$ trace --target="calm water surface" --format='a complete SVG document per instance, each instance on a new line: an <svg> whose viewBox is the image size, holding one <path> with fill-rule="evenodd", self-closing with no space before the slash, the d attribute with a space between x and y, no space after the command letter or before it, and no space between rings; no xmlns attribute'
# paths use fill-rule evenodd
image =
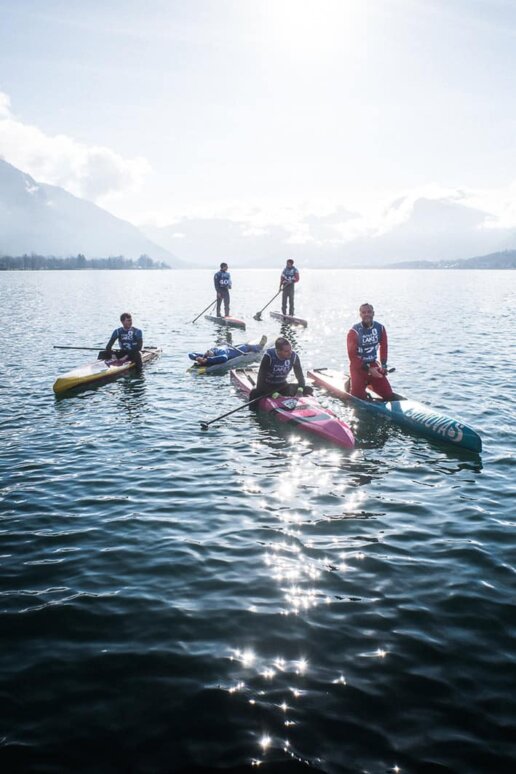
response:
<svg viewBox="0 0 516 774"><path fill-rule="evenodd" d="M198 424L240 404L226 376L195 378L185 373L187 351L212 345L219 331L205 320L189 323L213 296L211 272L90 272L0 273L2 324L0 499L0 763L4 771L168 772L224 769L280 771L363 772L502 772L514 770L516 705L515 692L514 407L516 274L509 272L304 271L298 288L296 312L309 319L309 328L289 333L305 368L343 365L346 333L362 300L372 301L389 334L394 388L472 425L483 437L482 457L449 449L357 413L326 395L320 398L354 426L358 447L351 453L313 442L242 410L203 434ZM52 344L103 346L124 310L131 311L148 344L163 346L163 355L139 377L130 376L58 401L51 390L55 376L90 359L89 353L52 349ZM251 319L277 288L279 271L234 271L232 313L248 320L248 333L233 332L233 342L280 333L279 323Z"/></svg>

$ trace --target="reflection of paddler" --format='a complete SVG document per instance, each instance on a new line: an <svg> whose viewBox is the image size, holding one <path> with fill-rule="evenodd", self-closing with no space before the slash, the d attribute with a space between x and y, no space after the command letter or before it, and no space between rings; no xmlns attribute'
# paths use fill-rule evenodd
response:
<svg viewBox="0 0 516 774"><path fill-rule="evenodd" d="M263 336L258 344L251 344L245 343L241 345L232 346L228 344L214 347L208 350L204 353L189 353L188 357L200 366L209 366L224 363L243 354L254 353L260 352L264 347L266 340L266 336Z"/></svg>
<svg viewBox="0 0 516 774"><path fill-rule="evenodd" d="M275 393L286 395L294 395L299 391L306 395L310 395L314 392L311 387L305 385L305 380L299 357L292 349L290 342L285 337L278 337L275 342L275 346L266 351L261 361L258 373L256 387L250 392L249 399L251 401L263 395ZM287 383L287 377L293 369L297 382ZM258 402L250 405L252 409L258 407Z"/></svg>
<svg viewBox="0 0 516 774"><path fill-rule="evenodd" d="M382 324L373 321L374 315L374 308L370 303L365 303L360 306L359 310L361 321L352 327L347 334L347 348L350 365L351 395L363 399L367 398L366 389L368 385L381 397L385 400L396 399L390 384L386 377L387 369L388 342L386 329ZM380 361L377 360L379 349Z"/></svg>

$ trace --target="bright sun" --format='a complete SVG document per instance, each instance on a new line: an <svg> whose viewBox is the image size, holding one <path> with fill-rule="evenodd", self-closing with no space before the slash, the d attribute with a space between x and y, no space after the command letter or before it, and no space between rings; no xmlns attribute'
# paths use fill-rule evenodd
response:
<svg viewBox="0 0 516 774"><path fill-rule="evenodd" d="M277 0L266 5L267 20L270 26L269 33L273 42L294 57L308 58L330 54L339 49L349 49L360 35L360 21L362 5L356 0Z"/></svg>

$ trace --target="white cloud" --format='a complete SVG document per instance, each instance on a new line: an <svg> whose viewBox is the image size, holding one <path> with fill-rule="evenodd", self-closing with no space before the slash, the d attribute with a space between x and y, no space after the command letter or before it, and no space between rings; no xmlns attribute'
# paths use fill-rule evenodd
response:
<svg viewBox="0 0 516 774"><path fill-rule="evenodd" d="M0 91L0 119L6 117L10 117L10 99L8 95Z"/></svg>
<svg viewBox="0 0 516 774"><path fill-rule="evenodd" d="M63 134L51 136L47 135L37 127L24 123L11 112L9 95L0 91L0 155L8 162L42 182L60 186L78 196L97 201L103 197L136 188L150 170L149 162L142 157L127 160L109 148L100 146L87 146Z"/></svg>

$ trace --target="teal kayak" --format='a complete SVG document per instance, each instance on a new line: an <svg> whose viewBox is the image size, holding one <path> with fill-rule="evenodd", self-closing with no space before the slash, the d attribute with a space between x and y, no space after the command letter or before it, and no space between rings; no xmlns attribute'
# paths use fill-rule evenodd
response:
<svg viewBox="0 0 516 774"><path fill-rule="evenodd" d="M463 449L477 453L482 452L482 441L478 433L457 419L453 419L428 407L423 404L398 395L396 400L384 401L368 388L368 400L363 400L350 394L347 389L347 376L335 370L329 369L315 369L308 372L308 377L316 384L342 400L348 401L367 412L382 416L396 424L433 440L445 443Z"/></svg>

